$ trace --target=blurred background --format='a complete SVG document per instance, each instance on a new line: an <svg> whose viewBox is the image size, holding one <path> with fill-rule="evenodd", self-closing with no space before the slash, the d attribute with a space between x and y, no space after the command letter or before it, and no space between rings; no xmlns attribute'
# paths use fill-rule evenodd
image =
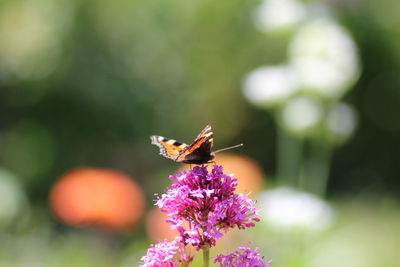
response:
<svg viewBox="0 0 400 267"><path fill-rule="evenodd" d="M216 149L244 142L244 147L218 155L216 161L239 178L238 192L250 193L261 209L262 221L251 231L231 231L211 254L232 252L239 244L260 247L260 252L277 267L383 266L396 267L400 259L400 202L400 118L400 2L396 0L304 0L221 0L217 1L201 0L137 0L105 1L77 0L2 0L0 4L0 266L136 266L150 244L173 234L163 222L164 215L154 208L154 194L161 194L170 183L168 176L185 167L158 155L158 148L150 144L149 135L157 134L190 143L207 123L213 126Z"/></svg>

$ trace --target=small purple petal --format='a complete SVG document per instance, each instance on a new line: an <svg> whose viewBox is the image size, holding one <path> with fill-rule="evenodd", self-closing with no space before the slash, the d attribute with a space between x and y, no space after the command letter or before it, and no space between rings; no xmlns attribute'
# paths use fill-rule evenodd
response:
<svg viewBox="0 0 400 267"><path fill-rule="evenodd" d="M269 263L264 262L262 256L261 258L257 248L253 251L247 247L239 247L235 252L231 254L225 255L220 254L215 258L214 263L219 263L221 267L268 267Z"/></svg>

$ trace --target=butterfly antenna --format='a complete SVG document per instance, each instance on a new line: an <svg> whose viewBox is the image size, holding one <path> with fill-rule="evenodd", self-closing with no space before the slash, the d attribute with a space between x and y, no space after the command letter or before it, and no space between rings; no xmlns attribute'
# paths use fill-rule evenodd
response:
<svg viewBox="0 0 400 267"><path fill-rule="evenodd" d="M220 149L213 152L214 153L216 153L231 149L243 146L243 144L239 144L237 145L236 145Z"/></svg>

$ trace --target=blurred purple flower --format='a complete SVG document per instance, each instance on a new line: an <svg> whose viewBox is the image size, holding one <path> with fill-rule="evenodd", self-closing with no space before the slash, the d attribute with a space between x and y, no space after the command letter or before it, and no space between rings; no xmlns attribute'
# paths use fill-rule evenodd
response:
<svg viewBox="0 0 400 267"><path fill-rule="evenodd" d="M247 247L239 247L234 253L226 255L221 255L223 254L218 255L214 261L214 263L219 263L221 267L268 267L269 263L264 262L259 253L257 248L253 251Z"/></svg>
<svg viewBox="0 0 400 267"><path fill-rule="evenodd" d="M139 267L180 267L184 266L185 267L189 266L189 263L193 261L195 254L186 251L186 247L179 236L171 242L165 240L151 246L148 250L146 255L141 258L142 263Z"/></svg>
<svg viewBox="0 0 400 267"><path fill-rule="evenodd" d="M142 263L141 267L178 267L179 265L175 257L179 247L176 241L169 242L166 240L163 241L151 246L148 250L146 255L141 258Z"/></svg>
<svg viewBox="0 0 400 267"><path fill-rule="evenodd" d="M217 239L223 236L221 230L225 231L236 226L240 229L244 229L248 227L253 227L255 222L259 222L258 214L253 201L246 195L234 193L237 183L237 179L223 173L222 166L214 165L212 171L208 173L207 166L197 166L187 172L181 172L176 175L170 176L170 179L175 182L162 196L158 198L156 205L170 217L167 222L171 223L173 229L177 229L185 245L190 244L196 247L197 250L208 247L215 246ZM188 226L184 225L184 221L188 221Z"/></svg>

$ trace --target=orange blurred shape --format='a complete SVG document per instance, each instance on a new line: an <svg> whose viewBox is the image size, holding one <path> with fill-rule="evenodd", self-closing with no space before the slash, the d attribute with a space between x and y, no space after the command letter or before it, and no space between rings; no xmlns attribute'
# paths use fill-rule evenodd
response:
<svg viewBox="0 0 400 267"><path fill-rule="evenodd" d="M177 230L171 230L171 224L164 221L168 218L165 212L163 212L157 207L153 207L148 214L146 222L146 227L147 233L150 239L154 241L157 241L165 239L171 241L180 234L178 232Z"/></svg>
<svg viewBox="0 0 400 267"><path fill-rule="evenodd" d="M240 155L228 153L217 153L214 160L217 165L222 165L224 173L229 174L233 173L238 180L238 185L235 192L240 193L246 194L250 192L253 193L257 193L261 191L264 183L264 175L262 170L258 163L252 159L248 157ZM185 165L179 170L189 170L191 166Z"/></svg>
<svg viewBox="0 0 400 267"><path fill-rule="evenodd" d="M88 225L111 229L120 232L125 232L137 225L144 211L145 205L145 199L144 194L140 186L132 179L128 176L120 172L114 170L95 168L79 168L73 170L62 176L52 189L50 195L50 204L54 212L61 221L67 224L75 226L82 225Z"/></svg>

